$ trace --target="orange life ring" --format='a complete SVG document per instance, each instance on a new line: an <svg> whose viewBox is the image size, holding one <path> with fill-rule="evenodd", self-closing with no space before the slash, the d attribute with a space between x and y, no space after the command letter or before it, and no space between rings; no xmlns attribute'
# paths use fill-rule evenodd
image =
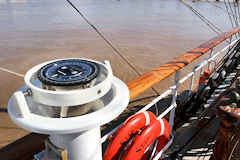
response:
<svg viewBox="0 0 240 160"><path fill-rule="evenodd" d="M143 130L140 134L136 135L136 136L133 141L124 154L122 160L141 160L143 156L147 159L151 158L149 157L144 156L145 151L146 151L151 144L157 139L158 139L157 150L157 152L160 152L162 148L166 145L169 139L170 135L170 127L167 121L168 120L162 119L160 120L156 120L154 121Z"/></svg>
<svg viewBox="0 0 240 160"><path fill-rule="evenodd" d="M151 112L143 112L132 116L128 118L125 122L118 130L115 134L115 135L110 138L110 141L108 146L104 154L103 160L111 160L115 158L113 157L116 157L119 151L122 146L122 144L128 142L128 141L132 135L138 132L139 130L148 125L154 120L156 120L156 119L155 115Z"/></svg>
<svg viewBox="0 0 240 160"><path fill-rule="evenodd" d="M164 124L162 125L164 126L163 129L165 130L162 130L163 134L161 134L161 135L158 139L158 143L155 155L161 151L165 146L168 142L170 138L171 134L171 128L167 120L163 119L162 119L162 123L161 121L159 122Z"/></svg>
<svg viewBox="0 0 240 160"><path fill-rule="evenodd" d="M199 81L199 87L202 83L203 82L207 83L211 73L210 71L204 71L201 75Z"/></svg>
<svg viewBox="0 0 240 160"><path fill-rule="evenodd" d="M165 127L161 127L165 130L162 130L163 134L162 133L159 134L162 134L158 139L158 142L156 150L154 154L155 157L165 146L168 142L170 138L171 133L171 129L169 124L168 121L167 121L164 119L162 119L162 122L160 119L160 123L162 123L161 126L165 125L163 126ZM153 149L151 145L150 147L151 147L143 156L141 160L149 160L151 158ZM158 159L161 160L163 159Z"/></svg>
<svg viewBox="0 0 240 160"><path fill-rule="evenodd" d="M146 159L150 156L152 155L147 152L145 154L145 152L150 145L158 138L158 142L157 149L158 152L163 148L168 141L170 134L170 127L168 123L165 119L157 120L155 116L152 112L143 112L130 117L116 133L110 140L110 142L104 154L103 160L111 160L118 159L119 155L123 148L122 147L123 143L128 143L128 144L127 148L125 152L122 157L122 160L135 160ZM128 142L131 136L137 133L138 133L130 143L129 143Z"/></svg>

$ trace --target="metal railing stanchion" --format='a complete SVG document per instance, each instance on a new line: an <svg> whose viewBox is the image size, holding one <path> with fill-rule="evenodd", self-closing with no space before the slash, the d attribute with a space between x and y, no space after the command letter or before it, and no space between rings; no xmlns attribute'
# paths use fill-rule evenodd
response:
<svg viewBox="0 0 240 160"><path fill-rule="evenodd" d="M170 115L169 123L171 127L171 131L172 129L174 124L175 110L177 106L176 102L177 96L177 92L179 84L179 79L180 71L176 71L175 75L175 79L174 83L176 87L173 88L173 94L172 99L171 106L173 106L175 107L171 110Z"/></svg>
<svg viewBox="0 0 240 160"><path fill-rule="evenodd" d="M188 93L188 95L189 97L192 93L194 86L194 82L196 70L197 67L198 69L198 65L197 65L193 68L192 73L193 73L191 77L190 87L190 91L192 91Z"/></svg>
<svg viewBox="0 0 240 160"><path fill-rule="evenodd" d="M207 60L208 60L208 66L207 67L209 72L210 70L210 61L209 61L212 57L213 49L211 49L209 56Z"/></svg>

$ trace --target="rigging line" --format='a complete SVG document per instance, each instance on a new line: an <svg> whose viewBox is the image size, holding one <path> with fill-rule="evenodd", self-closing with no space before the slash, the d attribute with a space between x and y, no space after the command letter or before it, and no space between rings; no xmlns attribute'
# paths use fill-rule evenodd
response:
<svg viewBox="0 0 240 160"><path fill-rule="evenodd" d="M180 0L183 4L194 12L202 21L210 27L213 31L219 35L221 32L222 34L222 30L209 21L209 20L202 15L196 10L188 4L183 0Z"/></svg>
<svg viewBox="0 0 240 160"><path fill-rule="evenodd" d="M237 26L239 26L239 17L237 13L238 13L237 11L237 7L234 2L233 8L234 6L234 10L236 17Z"/></svg>
<svg viewBox="0 0 240 160"><path fill-rule="evenodd" d="M82 12L69 0L66 0L75 10L84 20L101 38L113 49L118 56L121 56L119 57L123 59L122 60L126 62L131 69L133 69L138 76L141 76L141 73L128 61L112 43L112 42L105 37L104 34L99 31L96 26L92 24ZM160 95L156 89L152 87L152 90L156 93L154 94Z"/></svg>
<svg viewBox="0 0 240 160"><path fill-rule="evenodd" d="M236 6L236 10L238 19L239 24L240 22L240 15L239 4L237 2Z"/></svg>
<svg viewBox="0 0 240 160"><path fill-rule="evenodd" d="M231 4L229 0L228 1L228 2L230 9L232 13L233 16L234 14L233 18L235 22L236 26L238 26L237 23L236 19L237 21L236 16L234 13L234 11Z"/></svg>
<svg viewBox="0 0 240 160"><path fill-rule="evenodd" d="M220 9L223 10L223 11L228 13L227 10L211 2L207 1L207 2L213 6L215 6L215 7Z"/></svg>
<svg viewBox="0 0 240 160"><path fill-rule="evenodd" d="M205 17L199 12L191 6L188 4L183 0L181 0L184 4L188 6L191 10L195 12L204 19L205 19L205 21L211 25L213 26L211 27L213 27L217 30L222 33L223 32L220 28L215 25Z"/></svg>
<svg viewBox="0 0 240 160"><path fill-rule="evenodd" d="M240 13L239 6L239 2L237 0L236 4L235 8L236 6L236 10L238 17L238 21L240 24ZM237 34L238 36L239 38L239 33Z"/></svg>
<svg viewBox="0 0 240 160"><path fill-rule="evenodd" d="M140 72L138 72L136 68L122 55L119 50L115 48L117 47L114 47L112 43L103 35L104 34L100 32L95 25L94 25L84 16L82 12L79 12L81 11L77 8L76 7L70 0L66 0L79 14L86 22L87 24L91 26L94 31L96 31L97 34L112 48L126 63L139 75L141 75Z"/></svg>
<svg viewBox="0 0 240 160"><path fill-rule="evenodd" d="M230 1L228 0L228 4L232 13L234 21L235 21L235 25L238 26L237 19L237 17L235 13L234 14L234 10L232 6Z"/></svg>
<svg viewBox="0 0 240 160"><path fill-rule="evenodd" d="M207 1L209 4L224 11L224 12L228 13L229 19L231 23L232 28L234 28L233 21L232 23L231 16L235 16L233 15L230 13L229 13L226 5L225 3L226 9L224 9L224 8L219 6L214 3ZM238 2L237 5L238 6L237 9L238 20L240 20L240 12ZM237 32L238 38L240 34L238 33Z"/></svg>
<svg viewBox="0 0 240 160"><path fill-rule="evenodd" d="M229 18L232 25L232 28L236 27L234 25L234 15L228 11L231 9L229 9L230 5L229 7L226 1L227 0L224 0L224 3L226 8L228 12ZM233 35L236 37L237 39L237 35ZM232 15L232 16L231 17L231 15Z"/></svg>
<svg viewBox="0 0 240 160"><path fill-rule="evenodd" d="M212 29L212 31L214 31L217 35L221 35L219 34L222 33L221 29L220 29L213 24L208 20L203 16L196 10L183 0L180 0L183 4L191 10L193 11L191 12L194 12L204 23ZM229 45L231 43L227 40L225 41L228 42ZM220 31L216 31L216 30L217 29ZM206 20L203 19L204 17L205 19ZM215 29L213 27L217 28ZM212 26L210 25L212 24Z"/></svg>
<svg viewBox="0 0 240 160"><path fill-rule="evenodd" d="M196 12L193 10L194 13L207 25L217 34L218 34L219 36L220 32L222 32L222 31L218 31L212 26L207 22L205 22L205 19L197 12Z"/></svg>
<svg viewBox="0 0 240 160"><path fill-rule="evenodd" d="M192 10L198 17L210 27L214 29L217 34L223 33L222 32L219 28L215 27L215 25L213 24L198 12L196 10Z"/></svg>
<svg viewBox="0 0 240 160"><path fill-rule="evenodd" d="M234 6L237 19L238 25L238 27L240 23L239 18L240 18L239 11L239 6L237 1L235 4L234 2Z"/></svg>
<svg viewBox="0 0 240 160"><path fill-rule="evenodd" d="M231 13L233 21L234 22L235 17L232 11L231 4L230 6L229 0L223 0L226 1L226 6L228 6L229 10L230 13L231 11L230 15Z"/></svg>
<svg viewBox="0 0 240 160"><path fill-rule="evenodd" d="M239 25L238 20L238 16L236 11L236 7L235 3L232 3L231 7L232 6L233 9L234 7L233 11L234 9L235 19L236 17L237 26L239 26L238 23ZM230 4L230 1L228 0L229 2Z"/></svg>
<svg viewBox="0 0 240 160"><path fill-rule="evenodd" d="M201 17L198 13L193 10L191 11L195 13L194 14L198 16L206 25L212 29L215 33L219 35L220 34L219 31L218 31L214 28Z"/></svg>
<svg viewBox="0 0 240 160"><path fill-rule="evenodd" d="M238 19L240 22L240 11L239 6L239 2L237 2L237 7L238 15Z"/></svg>
<svg viewBox="0 0 240 160"><path fill-rule="evenodd" d="M234 28L233 21L232 23L232 18L229 11L228 7L225 0L224 1L224 3L229 17L230 23L231 21L232 28Z"/></svg>
<svg viewBox="0 0 240 160"><path fill-rule="evenodd" d="M234 13L236 17L236 20L239 27L238 18L239 18L237 12L237 5L236 7L235 2L233 5L234 9Z"/></svg>
<svg viewBox="0 0 240 160"><path fill-rule="evenodd" d="M237 0L236 6L237 4L237 8L238 20L240 24L240 13L239 6L239 2ZM239 32L238 34L237 34L239 38L240 36Z"/></svg>
<svg viewBox="0 0 240 160"><path fill-rule="evenodd" d="M234 12L234 8L233 10L234 5L232 8L231 2L228 0L228 3L230 7L231 11L234 15L234 19L236 27L239 26L238 23L237 17L235 13ZM236 35L236 37L237 37L237 36Z"/></svg>
<svg viewBox="0 0 240 160"><path fill-rule="evenodd" d="M236 17L237 26L239 26L239 17L237 13L237 7L234 3L234 7L235 11L234 9ZM239 37L239 34L237 34L237 37Z"/></svg>
<svg viewBox="0 0 240 160"><path fill-rule="evenodd" d="M24 75L10 70L5 68L0 67L0 71L3 71L14 75L20 77L24 78Z"/></svg>

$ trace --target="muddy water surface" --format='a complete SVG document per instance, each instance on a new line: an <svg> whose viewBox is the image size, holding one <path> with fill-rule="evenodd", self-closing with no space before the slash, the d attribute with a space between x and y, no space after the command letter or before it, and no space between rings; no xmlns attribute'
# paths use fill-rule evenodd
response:
<svg viewBox="0 0 240 160"><path fill-rule="evenodd" d="M107 43L76 13L66 1L62 0L0 0L0 76L2 80L0 84L0 108L6 108L8 100L13 91L14 91L24 84L23 79L20 75L24 75L29 68L44 61L58 58L81 57L90 58L101 61L107 59L111 62L114 74L126 82L133 80L140 74L147 72L207 40L217 35L193 13L187 7L177 0L104 0L100 1L92 0L72 0L73 4L81 11L90 22L96 26L118 51L123 56L130 62L138 72L138 74ZM232 28L222 2L211 4L205 1L194 3L186 1L224 31ZM26 133L11 123L5 110L1 109L0 136L0 147L20 137ZM150 89L145 95L151 95L155 93ZM159 86L155 88L160 91L162 87ZM166 81L164 85L170 83ZM4 121L9 123L2 123Z"/></svg>

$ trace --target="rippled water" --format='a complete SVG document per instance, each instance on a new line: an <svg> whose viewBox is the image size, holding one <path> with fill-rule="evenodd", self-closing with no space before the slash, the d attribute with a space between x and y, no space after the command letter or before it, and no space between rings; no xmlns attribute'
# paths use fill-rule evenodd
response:
<svg viewBox="0 0 240 160"><path fill-rule="evenodd" d="M23 74L31 67L41 62L52 59L70 57L83 57L101 60L109 59L112 64L114 74L122 79L123 81L128 82L136 78L138 74L101 38L65 0L0 0L0 66L15 72ZM209 39L217 35L188 8L183 3L178 0L105 0L98 1L93 0L72 0L72 2L84 15L89 21L97 27L100 31L113 45L134 67L141 74L150 71L162 64ZM193 3L189 0L185 1L191 5L210 21L216 25L224 31L229 30L231 25L223 2L207 1L201 1Z"/></svg>
<svg viewBox="0 0 240 160"><path fill-rule="evenodd" d="M39 63L50 59L70 57L83 57L101 60L107 59L111 61L115 75L127 82L134 79L138 76L134 70L130 67L127 64L83 19L65 0L0 0L0 66L10 69L23 74L31 67ZM104 0L99 1L93 0L72 0L73 4L83 13L88 20L96 26L115 47L141 74L150 71L160 65L211 38L217 35L188 8L181 2L177 0ZM185 0L191 5L213 23L224 31L230 29L231 25L223 2L216 3L215 1L200 1L195 3ZM15 66L16 63L20 65L17 69Z"/></svg>
<svg viewBox="0 0 240 160"><path fill-rule="evenodd" d="M125 56L133 63L135 63L140 72L145 72L162 63L187 50L216 35L215 33L185 6L177 0L119 0L104 0L100 1L92 0L86 0L82 1L76 0L71 1L85 14L88 19L100 29L106 36L121 52ZM44 48L55 49L64 48L80 50L82 45L89 46L97 46L91 41L96 34L68 4L63 0L0 0L0 43L5 46L0 48L0 55L8 54L21 56L21 52L9 53L5 50L14 47L18 47L26 49L35 48ZM232 27L225 11L205 1L194 3L188 2L196 9L224 31ZM218 6L224 7L223 3L213 3ZM79 43L79 48L76 48L76 43ZM141 60L141 56L147 59Z"/></svg>

